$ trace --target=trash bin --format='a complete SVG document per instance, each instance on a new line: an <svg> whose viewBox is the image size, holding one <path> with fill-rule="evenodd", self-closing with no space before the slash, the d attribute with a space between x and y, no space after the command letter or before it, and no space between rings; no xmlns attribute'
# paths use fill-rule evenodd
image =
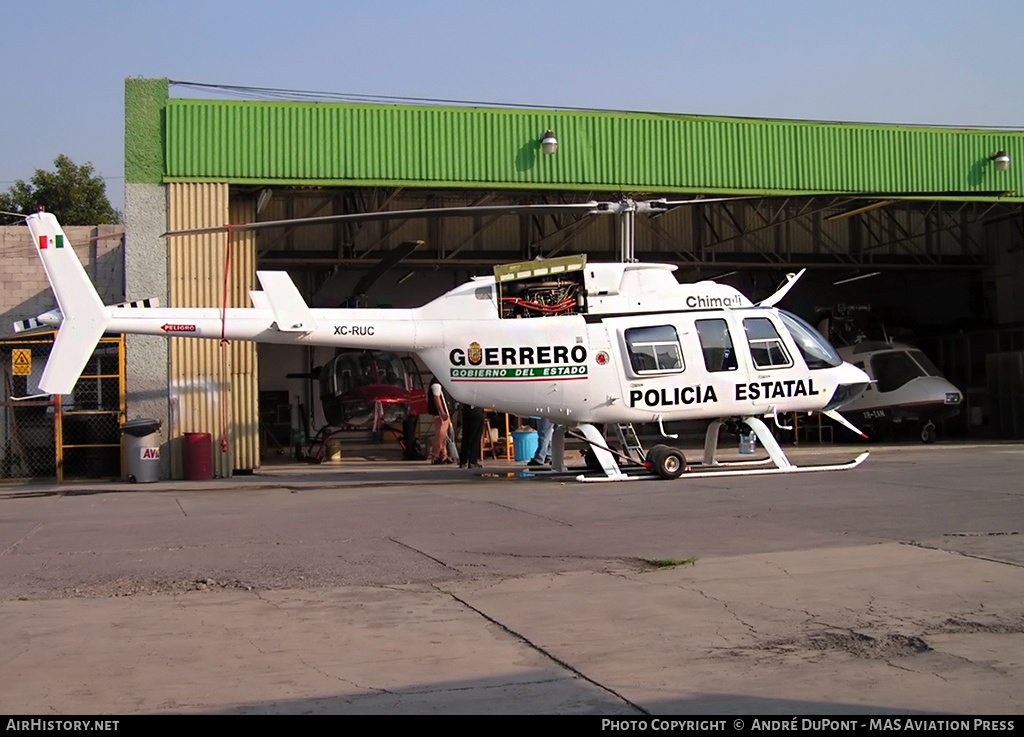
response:
<svg viewBox="0 0 1024 737"><path fill-rule="evenodd" d="M527 431L516 431L512 432L514 449L514 457L516 461L527 461L531 460L538 450L539 441L537 432L533 430Z"/></svg>
<svg viewBox="0 0 1024 737"><path fill-rule="evenodd" d="M125 458L125 468L128 479L136 483L151 483L159 480L160 462L160 421L153 419L136 419L124 423L120 428L124 436Z"/></svg>
<svg viewBox="0 0 1024 737"><path fill-rule="evenodd" d="M186 480L209 480L213 478L213 464L212 437L210 433L201 433L193 432L184 434L184 475Z"/></svg>

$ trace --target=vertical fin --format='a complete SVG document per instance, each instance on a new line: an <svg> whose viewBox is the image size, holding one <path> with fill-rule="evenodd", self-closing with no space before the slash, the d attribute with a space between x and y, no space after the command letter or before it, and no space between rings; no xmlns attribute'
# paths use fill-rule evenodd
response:
<svg viewBox="0 0 1024 737"><path fill-rule="evenodd" d="M39 384L39 389L48 394L65 394L70 393L110 320L110 316L70 243L54 215L42 212L28 216L26 220L63 318L60 328Z"/></svg>
<svg viewBox="0 0 1024 737"><path fill-rule="evenodd" d="M283 271L257 271L257 276L263 289L263 295L268 302L274 314L276 329L286 332L311 332L318 326L309 308L287 273Z"/></svg>

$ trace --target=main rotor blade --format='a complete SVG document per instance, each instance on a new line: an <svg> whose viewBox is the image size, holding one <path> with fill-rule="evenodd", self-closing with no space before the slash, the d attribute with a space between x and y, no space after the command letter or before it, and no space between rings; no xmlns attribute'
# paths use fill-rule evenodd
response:
<svg viewBox="0 0 1024 737"><path fill-rule="evenodd" d="M764 199L764 195L747 195L743 196L729 196L709 198L700 198L681 200L666 200L662 199L650 201L651 209L656 209L690 205L757 199Z"/></svg>
<svg viewBox="0 0 1024 737"><path fill-rule="evenodd" d="M248 231L277 227L291 227L351 221L374 221L396 219L411 219L435 217L469 217L531 213L552 213L582 211L587 214L620 214L624 212L662 212L677 207L739 200L764 199L769 195L741 195L734 196L680 200L655 199L651 200L635 200L628 198L617 201L592 201L579 203L465 206L382 211L365 213L351 213L223 225L167 231L161 237L185 236L218 233L230 230ZM910 199L971 197L984 199L1014 194L1014 190L964 193L951 192L877 193L836 192L821 194L852 199Z"/></svg>
<svg viewBox="0 0 1024 737"><path fill-rule="evenodd" d="M359 280L353 289L353 296L365 295L373 284L395 265L403 260L425 242L421 240L403 242L396 248L390 251L372 268Z"/></svg>
<svg viewBox="0 0 1024 737"><path fill-rule="evenodd" d="M355 220L368 221L395 219L413 219L427 217L472 217L490 215L517 214L526 212L535 213L575 211L596 211L602 203L592 201L583 203L516 205L499 205L468 207L451 207L385 211L365 213L352 213L226 225L177 230L165 232L161 237L170 237L218 233L230 230L242 230L246 231L277 227L313 225Z"/></svg>

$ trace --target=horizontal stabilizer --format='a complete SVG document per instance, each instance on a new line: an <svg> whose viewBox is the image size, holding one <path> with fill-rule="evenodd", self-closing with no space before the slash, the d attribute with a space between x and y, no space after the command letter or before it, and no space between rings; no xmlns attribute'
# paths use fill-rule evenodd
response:
<svg viewBox="0 0 1024 737"><path fill-rule="evenodd" d="M257 275L274 316L276 329L285 332L310 332L316 328L317 324L309 308L287 273L282 271L258 271Z"/></svg>
<svg viewBox="0 0 1024 737"><path fill-rule="evenodd" d="M251 290L249 293L253 306L257 309L271 311L271 305L264 292L257 290Z"/></svg>

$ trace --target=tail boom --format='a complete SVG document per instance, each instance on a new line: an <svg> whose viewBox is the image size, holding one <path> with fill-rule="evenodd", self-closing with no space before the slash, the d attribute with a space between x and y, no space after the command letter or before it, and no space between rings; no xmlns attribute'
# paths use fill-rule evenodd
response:
<svg viewBox="0 0 1024 737"><path fill-rule="evenodd" d="M69 394L104 332L172 337L241 340L283 344L320 345L376 350L415 351L436 346L443 334L441 321L419 309L310 309L285 272L258 272L263 291L251 292L254 308L158 308L149 300L105 307L54 215L43 212L29 216L26 220L60 309L26 322L22 329L38 329L42 324L59 325L58 334L38 388L45 394Z"/></svg>
<svg viewBox="0 0 1024 737"><path fill-rule="evenodd" d="M428 333L439 332L436 321L416 320L414 310L380 310L362 309L328 310L318 309L310 310L313 328L305 332L278 328L278 315L271 310L256 308L230 308L225 311L215 308L107 308L111 310L107 330L116 333L153 335L169 337L240 340L282 344L319 345L379 350L412 351L424 344L428 347L437 341L428 338Z"/></svg>

